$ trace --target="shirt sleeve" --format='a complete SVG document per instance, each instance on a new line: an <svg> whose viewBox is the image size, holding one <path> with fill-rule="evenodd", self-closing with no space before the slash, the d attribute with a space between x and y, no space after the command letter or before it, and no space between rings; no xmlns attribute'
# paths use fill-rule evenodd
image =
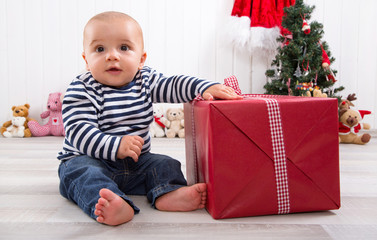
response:
<svg viewBox="0 0 377 240"><path fill-rule="evenodd" d="M154 102L177 103L181 103L188 102L192 100L199 94L203 94L206 89L213 85L219 84L219 83L206 80L194 77L187 76L181 75L176 75L168 77L164 76L163 74L159 73L152 69L148 69L150 70L149 77L151 90L152 100Z"/></svg>
<svg viewBox="0 0 377 240"><path fill-rule="evenodd" d="M121 137L105 134L99 129L98 118L101 98L96 94L95 89L79 81L74 81L68 89L64 97L62 110L64 127L66 134L64 147L66 151L73 152L77 155L85 154L94 158L109 160L115 161L118 148L120 143Z"/></svg>

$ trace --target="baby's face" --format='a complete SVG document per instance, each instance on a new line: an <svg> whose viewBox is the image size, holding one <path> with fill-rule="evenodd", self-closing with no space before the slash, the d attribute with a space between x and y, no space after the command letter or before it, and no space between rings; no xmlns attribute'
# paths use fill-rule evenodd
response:
<svg viewBox="0 0 377 240"><path fill-rule="evenodd" d="M115 18L110 21L96 20L87 25L84 34L84 49L83 56L85 60L87 69L90 71L95 79L102 84L114 87L121 87L126 85L133 80L138 70L143 67L146 57L143 47L143 39L141 30L137 24L131 21L119 18Z"/></svg>

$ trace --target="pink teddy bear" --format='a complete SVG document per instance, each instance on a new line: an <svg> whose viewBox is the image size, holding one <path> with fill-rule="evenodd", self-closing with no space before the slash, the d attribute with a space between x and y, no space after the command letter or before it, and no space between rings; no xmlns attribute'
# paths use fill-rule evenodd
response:
<svg viewBox="0 0 377 240"><path fill-rule="evenodd" d="M43 119L49 117L48 123L42 126L36 121L29 121L28 126L33 136L39 137L40 136L46 136L50 135L59 136L65 136L65 133L62 120L62 110L61 93L50 93L49 96L47 105L48 111L43 112L40 116Z"/></svg>

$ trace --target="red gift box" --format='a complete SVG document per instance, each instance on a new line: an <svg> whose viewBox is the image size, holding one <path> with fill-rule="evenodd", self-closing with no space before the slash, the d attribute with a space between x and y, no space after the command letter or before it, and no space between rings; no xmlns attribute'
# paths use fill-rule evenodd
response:
<svg viewBox="0 0 377 240"><path fill-rule="evenodd" d="M338 108L337 99L262 95L245 95L243 100L194 101L184 105L187 179L190 185L199 182L207 182L207 201L206 208L214 219L300 212L306 212L338 209L340 205L338 118Z"/></svg>

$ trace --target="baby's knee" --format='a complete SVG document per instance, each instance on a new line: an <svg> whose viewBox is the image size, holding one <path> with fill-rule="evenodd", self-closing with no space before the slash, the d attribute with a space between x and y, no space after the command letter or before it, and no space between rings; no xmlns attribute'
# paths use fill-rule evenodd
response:
<svg viewBox="0 0 377 240"><path fill-rule="evenodd" d="M176 160L177 159L169 158L168 156L168 158L160 160L160 164L167 168L179 169L179 170L181 169L181 165L180 161Z"/></svg>

